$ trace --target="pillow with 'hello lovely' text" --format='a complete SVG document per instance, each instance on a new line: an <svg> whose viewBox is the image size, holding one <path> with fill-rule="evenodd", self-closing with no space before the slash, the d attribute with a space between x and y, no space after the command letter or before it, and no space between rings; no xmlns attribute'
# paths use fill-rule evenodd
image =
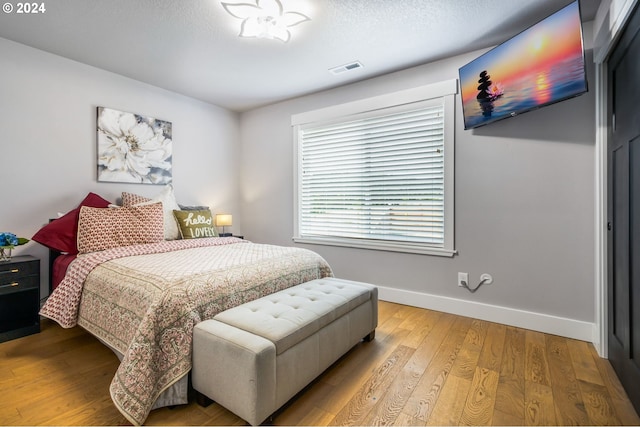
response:
<svg viewBox="0 0 640 427"><path fill-rule="evenodd" d="M218 237L218 233L214 223L214 220L210 210L206 209L207 210L191 210L187 211L179 210L174 210L173 213L179 229L182 239L188 239L208 237Z"/></svg>

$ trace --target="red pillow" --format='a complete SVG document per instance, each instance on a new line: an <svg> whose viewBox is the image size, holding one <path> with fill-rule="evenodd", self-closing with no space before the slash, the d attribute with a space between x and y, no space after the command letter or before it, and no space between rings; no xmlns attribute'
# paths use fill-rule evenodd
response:
<svg viewBox="0 0 640 427"><path fill-rule="evenodd" d="M90 192L84 199L77 208L72 210L60 218L54 220L39 230L31 239L51 249L72 254L78 254L77 241L78 224L80 207L85 206L101 208L106 208L111 203L98 195Z"/></svg>

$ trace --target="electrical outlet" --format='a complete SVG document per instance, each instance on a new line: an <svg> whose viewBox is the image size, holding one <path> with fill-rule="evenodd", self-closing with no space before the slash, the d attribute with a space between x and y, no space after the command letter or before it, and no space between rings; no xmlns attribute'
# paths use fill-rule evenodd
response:
<svg viewBox="0 0 640 427"><path fill-rule="evenodd" d="M462 287L463 286L462 282L465 282L467 285L467 287L469 282L468 279L468 273L462 272L458 272L458 286Z"/></svg>

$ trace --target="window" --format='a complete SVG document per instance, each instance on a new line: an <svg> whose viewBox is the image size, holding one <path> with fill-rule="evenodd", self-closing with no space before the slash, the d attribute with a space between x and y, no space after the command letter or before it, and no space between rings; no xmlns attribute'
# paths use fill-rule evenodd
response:
<svg viewBox="0 0 640 427"><path fill-rule="evenodd" d="M453 101L457 84L455 80L294 116L292 120L296 142L295 241L302 242L452 256L453 251Z"/></svg>

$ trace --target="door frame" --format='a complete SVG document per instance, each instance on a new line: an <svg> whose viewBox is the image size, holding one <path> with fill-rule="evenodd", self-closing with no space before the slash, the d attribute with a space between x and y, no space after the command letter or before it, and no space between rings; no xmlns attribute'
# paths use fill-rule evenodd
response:
<svg viewBox="0 0 640 427"><path fill-rule="evenodd" d="M594 271L595 279L595 321L592 341L599 355L604 358L608 358L608 307L607 288L608 284L607 229L608 216L607 211L607 172L608 116L607 100L608 92L608 71L607 64L609 56L613 50L638 0L603 0L596 16L596 25L600 22L600 28L594 28L594 58L596 69L596 112L595 179L595 267Z"/></svg>

